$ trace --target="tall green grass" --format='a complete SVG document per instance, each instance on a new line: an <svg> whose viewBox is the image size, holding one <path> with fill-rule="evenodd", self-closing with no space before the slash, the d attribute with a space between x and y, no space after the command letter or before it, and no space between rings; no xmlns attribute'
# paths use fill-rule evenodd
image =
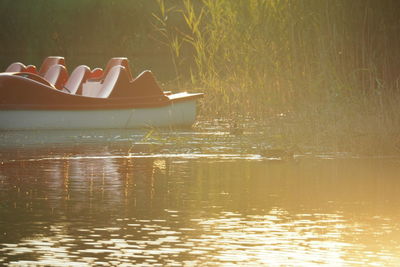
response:
<svg viewBox="0 0 400 267"><path fill-rule="evenodd" d="M191 59L179 72L185 73L189 64L192 84L204 90L207 95L202 108L204 115L222 114L228 117L248 116L262 118L270 124L271 132L287 129L286 134L292 143L301 142L321 146L333 146L338 150L368 150L385 147L385 150L396 151L400 134L399 76L400 72L400 22L397 12L400 5L396 0L379 1L367 0L296 0L205 0L199 1L184 0L173 3L175 10L171 15L181 17L180 27L170 28L180 46L180 53L175 55L176 60ZM176 45L170 41L171 48Z"/></svg>

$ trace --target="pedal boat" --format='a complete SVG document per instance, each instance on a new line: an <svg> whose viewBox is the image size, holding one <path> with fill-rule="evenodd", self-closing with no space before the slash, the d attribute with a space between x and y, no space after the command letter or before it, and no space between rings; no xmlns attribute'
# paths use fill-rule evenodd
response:
<svg viewBox="0 0 400 267"><path fill-rule="evenodd" d="M176 93L164 92L158 85L151 72L146 71L134 79L126 65L122 64L116 64L108 66L101 77L89 78L91 71L87 66L83 65L76 68L66 80L65 65L55 64L46 71L47 75L26 71L8 72L0 73L0 130L30 130L53 129L57 130L76 129L121 129L155 127L172 127L191 126L196 118L196 101L204 95L200 93ZM66 82L60 87L59 83L60 77Z"/></svg>

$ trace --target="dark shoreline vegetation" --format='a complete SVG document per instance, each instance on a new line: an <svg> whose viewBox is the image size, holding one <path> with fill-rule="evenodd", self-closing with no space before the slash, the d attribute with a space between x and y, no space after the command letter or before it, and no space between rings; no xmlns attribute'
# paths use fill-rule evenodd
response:
<svg viewBox="0 0 400 267"><path fill-rule="evenodd" d="M128 1L82 0L56 1L43 0L33 1L1 1L1 17L3 28L1 40L2 68L15 61L38 65L46 55L64 55L70 68L80 64L87 64L92 67L103 66L111 56L128 56L136 73L151 68L166 89L202 91L207 94L200 107L201 118L205 120L224 118L231 122L231 127L243 128L245 133L249 120L256 120L271 143L286 149L344 151L370 155L383 154L389 155L400 154L400 90L399 86L400 70L400 2L393 0L334 0L300 0L296 1L262 0L212 0Z"/></svg>

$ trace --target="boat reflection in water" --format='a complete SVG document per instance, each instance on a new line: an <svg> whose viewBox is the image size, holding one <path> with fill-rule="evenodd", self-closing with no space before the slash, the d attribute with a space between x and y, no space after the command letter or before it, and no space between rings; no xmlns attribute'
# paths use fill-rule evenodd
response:
<svg viewBox="0 0 400 267"><path fill-rule="evenodd" d="M120 143L112 143L116 131L105 130L94 132L72 131L67 132L55 131L50 131L45 134L38 132L16 132L14 137L7 136L9 142L3 142L2 152L3 158L3 165L2 172L4 177L17 177L12 186L16 187L23 191L22 187L29 186L35 186L33 192L46 200L51 201L50 209L55 210L68 203L71 212L81 212L80 206L86 209L92 206L92 202L102 202L102 208L109 211L115 209L115 205L122 206L130 196L129 191L134 187L140 189L134 191L152 191L154 176L159 170L165 169L165 160L145 156L157 151L161 146L154 143L144 143L139 140L147 133L138 131L129 133L129 141L124 140L119 129L119 137ZM81 138L84 138L84 143L74 143ZM148 204L149 198L143 201ZM135 199L135 203L141 202ZM98 142L102 142L100 146Z"/></svg>
<svg viewBox="0 0 400 267"><path fill-rule="evenodd" d="M34 140L35 133L16 133L0 137L9 142L2 142L0 174L0 263L47 265L95 265L102 266L130 264L155 265L222 265L227 264L250 265L308 265L319 264L342 265L396 265L400 260L400 200L399 159L322 158L300 157L294 160L270 160L234 151L216 151L211 157L208 146L224 148L235 140L222 136L203 143L202 152L194 151L194 141L205 137L195 133L190 134L186 142L173 143L162 141L143 142L146 132L104 132L50 134L40 142L22 141L21 136L27 136L26 140ZM170 133L175 137L181 133Z"/></svg>

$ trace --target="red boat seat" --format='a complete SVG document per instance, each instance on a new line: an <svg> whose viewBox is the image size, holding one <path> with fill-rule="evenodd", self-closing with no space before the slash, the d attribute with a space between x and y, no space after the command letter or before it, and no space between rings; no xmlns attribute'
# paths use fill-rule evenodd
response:
<svg viewBox="0 0 400 267"><path fill-rule="evenodd" d="M66 83L65 83L63 91L65 90L66 91L72 94L76 94L81 95L82 93L82 83L84 83L89 77L91 73L90 69L88 66L84 65L79 65L81 66L76 67L69 77Z"/></svg>
<svg viewBox="0 0 400 267"><path fill-rule="evenodd" d="M58 89L62 89L68 78L68 74L66 69L65 66L58 64L51 66L48 70L44 75L43 77L50 83L56 87Z"/></svg>
<svg viewBox="0 0 400 267"><path fill-rule="evenodd" d="M96 68L92 70L90 75L89 79L100 79L103 75L103 69L99 68Z"/></svg>
<svg viewBox="0 0 400 267"><path fill-rule="evenodd" d="M39 71L39 75L44 76L52 66L57 64L61 65L65 67L65 61L64 57L56 56L48 56L43 62L41 66Z"/></svg>
<svg viewBox="0 0 400 267"><path fill-rule="evenodd" d="M37 70L35 65L29 65L27 66L26 67L25 72L36 74L38 74Z"/></svg>
<svg viewBox="0 0 400 267"><path fill-rule="evenodd" d="M7 68L5 72L23 72L26 70L26 66L23 63L19 62L15 62L11 64L7 67Z"/></svg>
<svg viewBox="0 0 400 267"><path fill-rule="evenodd" d="M104 98L108 98L112 92L116 85L119 79L122 72L125 68L121 66L114 66L108 71L107 75L104 80L102 87L97 97Z"/></svg>
<svg viewBox="0 0 400 267"><path fill-rule="evenodd" d="M115 66L120 66L124 67L126 71L129 78L129 81L133 80L129 63L128 59L125 57L114 57L109 60L103 73L103 79L104 79L110 70Z"/></svg>
<svg viewBox="0 0 400 267"><path fill-rule="evenodd" d="M122 66L114 66L108 73L96 97L105 98L117 98L136 97L141 98L152 97L161 98L165 96L162 90L159 86L154 76L151 71L144 71L134 80L130 82L129 77L127 70Z"/></svg>

